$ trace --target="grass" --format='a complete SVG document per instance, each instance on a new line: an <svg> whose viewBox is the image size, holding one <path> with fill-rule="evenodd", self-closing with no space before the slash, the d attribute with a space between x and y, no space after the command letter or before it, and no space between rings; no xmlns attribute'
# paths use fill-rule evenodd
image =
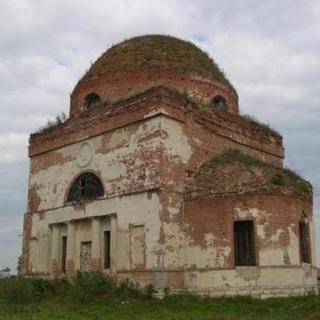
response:
<svg viewBox="0 0 320 320"><path fill-rule="evenodd" d="M128 72L138 70L142 68L149 69L156 69L171 70L181 72L192 72L203 76L222 81L235 91L224 73L208 54L190 42L166 35L158 35L154 34L135 37L124 41L109 48L106 52L101 55L84 76L83 79L103 73L116 74L120 72Z"/></svg>
<svg viewBox="0 0 320 320"><path fill-rule="evenodd" d="M152 299L130 299L123 301L118 301L107 299L97 298L93 301L86 302L72 301L63 295L25 304L9 302L0 299L0 320L6 320L23 319L28 320L71 319L78 320L86 319L99 320L105 319L138 320L156 320L160 319L177 320L202 320L256 319L263 320L268 319L277 320L283 319L298 320L308 319L313 320L320 319L320 301L319 296L309 296L293 298L276 298L264 300L252 299L248 297L226 298L218 298L214 299L204 298L201 299L193 296L170 296L166 297L162 300Z"/></svg>
<svg viewBox="0 0 320 320"><path fill-rule="evenodd" d="M254 125L261 130L264 134L269 135L279 135L280 137L280 133L268 124L262 122L255 117L251 115L238 115L241 117L246 120L250 123Z"/></svg>
<svg viewBox="0 0 320 320"><path fill-rule="evenodd" d="M278 298L263 300L254 299L249 297L239 297L203 298L192 295L185 295L177 296L168 294L161 300L152 298L153 287L140 288L126 280L117 283L111 278L101 273L79 273L69 281L64 279L50 280L37 278L15 277L0 279L0 320L52 320L59 319L80 320L85 319L100 320L105 319L138 320L165 320L200 320L259 319L270 319L274 320L281 319L299 320L308 319L320 319L320 296L310 295L302 297Z"/></svg>
<svg viewBox="0 0 320 320"><path fill-rule="evenodd" d="M45 133L49 132L63 123L67 120L66 114L63 112L60 114L56 115L55 119L53 120L48 120L46 124L45 125L38 128L34 133L38 134Z"/></svg>
<svg viewBox="0 0 320 320"><path fill-rule="evenodd" d="M209 166L209 170L212 166L215 167L221 165L226 165L230 164L239 163L246 165L248 168L256 166L261 168L265 170L266 172L271 173L271 178L268 185L275 187L273 188L281 187L285 188L289 190L293 190L298 193L303 194L312 195L313 190L312 185L301 177L295 172L287 168L283 168L271 165L267 163L248 155L243 154L241 151L234 149L230 149L216 157L212 159L201 169L204 175Z"/></svg>

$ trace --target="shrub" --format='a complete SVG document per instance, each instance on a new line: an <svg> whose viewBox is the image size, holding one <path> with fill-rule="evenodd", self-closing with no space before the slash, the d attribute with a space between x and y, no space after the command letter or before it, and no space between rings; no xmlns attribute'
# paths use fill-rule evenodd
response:
<svg viewBox="0 0 320 320"><path fill-rule="evenodd" d="M170 291L171 291L169 287L166 287L163 289L164 297L166 297L170 295Z"/></svg>
<svg viewBox="0 0 320 320"><path fill-rule="evenodd" d="M96 297L101 296L107 296L105 295L111 296L115 294L116 288L116 283L112 278L107 276L102 273L98 272L78 272L71 281L71 296L76 299L83 301L91 300Z"/></svg>
<svg viewBox="0 0 320 320"><path fill-rule="evenodd" d="M67 120L66 114L63 112L60 114L56 115L55 119L53 120L48 120L46 124L45 125L38 128L35 133L41 134L39 133L45 133L50 131L56 127L63 123Z"/></svg>
<svg viewBox="0 0 320 320"><path fill-rule="evenodd" d="M271 178L271 183L278 186L284 186L285 184L284 178L282 174L277 174Z"/></svg>
<svg viewBox="0 0 320 320"><path fill-rule="evenodd" d="M20 276L16 276L0 279L0 299L4 299L9 302L27 304L46 298L51 298L63 296L64 298L82 302L89 301L93 301L99 298L111 300L123 300L151 298L155 291L153 286L150 285L143 289L136 284L129 281L129 279L125 279L118 283L110 277L100 272L78 272L73 278L69 279L64 278L58 279L48 279Z"/></svg>
<svg viewBox="0 0 320 320"><path fill-rule="evenodd" d="M145 289L144 288L146 298L150 298L149 299L153 297L153 293L154 294L157 292L152 284L150 284L146 286Z"/></svg>
<svg viewBox="0 0 320 320"><path fill-rule="evenodd" d="M122 300L133 299L143 298L145 295L143 291L143 290L140 289L138 284L130 282L128 278L126 278L119 283L116 296Z"/></svg>
<svg viewBox="0 0 320 320"><path fill-rule="evenodd" d="M49 292L52 291L52 281L39 278L30 278L19 276L10 276L12 277L1 279L0 282L0 295L1 297L13 302L22 303L32 302L48 296Z"/></svg>

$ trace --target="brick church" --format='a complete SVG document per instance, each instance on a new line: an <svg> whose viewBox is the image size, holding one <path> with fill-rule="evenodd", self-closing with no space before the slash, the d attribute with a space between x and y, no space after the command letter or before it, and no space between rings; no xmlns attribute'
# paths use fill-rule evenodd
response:
<svg viewBox="0 0 320 320"><path fill-rule="evenodd" d="M29 152L30 162L28 209L24 217L22 269L24 274L51 277L72 276L78 271L102 271L118 279L127 278L142 285L152 284L159 290L168 287L173 292L188 290L201 294L218 295L250 294L254 296L301 295L316 288L315 248L312 209L312 186L293 172L283 167L284 151L281 135L269 127L239 113L238 94L219 67L207 54L191 43L168 36L150 35L129 39L110 48L96 61L79 81L71 94L69 118L30 136Z"/></svg>

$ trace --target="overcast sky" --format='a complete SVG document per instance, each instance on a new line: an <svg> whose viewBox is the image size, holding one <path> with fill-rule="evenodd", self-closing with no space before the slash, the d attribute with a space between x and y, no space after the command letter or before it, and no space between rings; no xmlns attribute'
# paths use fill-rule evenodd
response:
<svg viewBox="0 0 320 320"><path fill-rule="evenodd" d="M8 266L14 269L21 249L22 218L26 208L28 165L27 151L28 135L62 111L68 113L70 94L77 81L101 53L113 44L133 36L152 33L168 34L192 41L208 52L224 70L239 93L241 113L253 115L272 126L283 134L286 152L286 165L300 173L313 183L315 190L315 215L318 231L317 242L320 243L320 201L319 197L320 179L320 125L320 1L316 0L221 1L207 0L200 1L174 0L119 0L115 1L101 0L0 0L0 188L0 269Z"/></svg>

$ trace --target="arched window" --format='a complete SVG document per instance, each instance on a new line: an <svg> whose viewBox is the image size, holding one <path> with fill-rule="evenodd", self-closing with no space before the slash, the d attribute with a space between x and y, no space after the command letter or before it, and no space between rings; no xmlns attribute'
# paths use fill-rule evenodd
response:
<svg viewBox="0 0 320 320"><path fill-rule="evenodd" d="M84 102L84 106L85 110L87 110L95 107L101 104L101 98L95 93L89 93L85 98Z"/></svg>
<svg viewBox="0 0 320 320"><path fill-rule="evenodd" d="M219 95L216 95L212 100L210 104L211 107L215 109L224 111L228 111L228 106L225 98Z"/></svg>
<svg viewBox="0 0 320 320"><path fill-rule="evenodd" d="M104 195L104 192L102 184L98 177L91 173L84 173L77 178L73 183L68 193L67 202L76 202L80 201L93 200Z"/></svg>

